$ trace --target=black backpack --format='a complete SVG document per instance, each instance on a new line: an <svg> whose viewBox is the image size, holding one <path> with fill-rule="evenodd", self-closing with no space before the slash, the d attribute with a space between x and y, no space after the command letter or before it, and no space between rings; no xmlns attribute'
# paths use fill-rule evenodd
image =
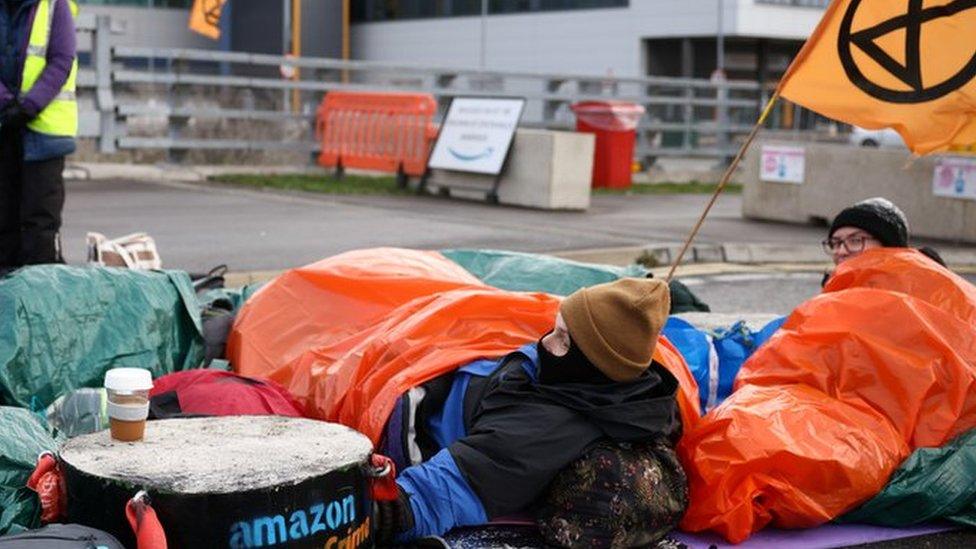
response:
<svg viewBox="0 0 976 549"><path fill-rule="evenodd" d="M0 549L124 549L123 545L113 536L103 531L75 524L52 524L42 528L11 535L0 537Z"/></svg>

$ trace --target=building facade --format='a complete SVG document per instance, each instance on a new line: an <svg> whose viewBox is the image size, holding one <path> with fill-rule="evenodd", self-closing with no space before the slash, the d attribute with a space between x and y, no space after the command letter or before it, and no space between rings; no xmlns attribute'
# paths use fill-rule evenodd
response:
<svg viewBox="0 0 976 549"><path fill-rule="evenodd" d="M468 67L483 65L486 69L605 75L622 77L663 76L710 77L717 66L717 38L720 26L724 36L725 70L729 78L768 82L777 80L818 22L829 0L488 0L486 17L481 17L482 0L362 0L353 3L352 52L356 59Z"/></svg>
<svg viewBox="0 0 976 549"><path fill-rule="evenodd" d="M768 82L777 80L815 26L830 0L485 0L352 0L351 55L356 59L411 64L541 72L609 75L621 77L658 76L710 77L718 65L717 35L724 35L724 67L728 78ZM85 12L112 15L120 45L214 49L279 54L288 50L287 13L292 0L230 0L226 3L222 38L215 42L187 30L188 12L194 0L78 0ZM302 0L302 55L341 58L342 28L342 0Z"/></svg>
<svg viewBox="0 0 976 549"><path fill-rule="evenodd" d="M188 19L193 0L78 0L80 8L86 13L111 16L115 30L120 32L114 37L118 45L160 48L180 48L211 49L272 54L281 54L290 50L287 15L290 11L291 0L229 0L223 9L221 40L214 41L190 31L187 27ZM342 0L301 0L302 41L301 48L303 55L322 57L341 57Z"/></svg>

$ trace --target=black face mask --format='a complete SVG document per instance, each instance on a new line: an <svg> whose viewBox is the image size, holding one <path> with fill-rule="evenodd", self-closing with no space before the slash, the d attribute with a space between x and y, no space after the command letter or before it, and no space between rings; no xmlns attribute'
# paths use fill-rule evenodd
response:
<svg viewBox="0 0 976 549"><path fill-rule="evenodd" d="M540 365L538 378L540 383L547 384L576 383L605 384L614 382L607 377L594 365L590 362L572 339L570 337L570 345L566 354L562 356L557 356L548 351L542 343L542 339L550 334L546 334L537 344Z"/></svg>

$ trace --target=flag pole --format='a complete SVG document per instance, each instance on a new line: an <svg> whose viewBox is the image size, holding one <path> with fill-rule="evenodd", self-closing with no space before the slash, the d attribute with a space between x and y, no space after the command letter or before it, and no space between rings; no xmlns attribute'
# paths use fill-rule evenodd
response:
<svg viewBox="0 0 976 549"><path fill-rule="evenodd" d="M737 153L733 160L727 168L723 176L705 208L686 240L678 255L671 266L664 282L670 282L687 251L693 242L711 209L737 168L742 158L754 140L759 131L766 120L779 96L779 89L778 87L767 102L760 116Z"/></svg>

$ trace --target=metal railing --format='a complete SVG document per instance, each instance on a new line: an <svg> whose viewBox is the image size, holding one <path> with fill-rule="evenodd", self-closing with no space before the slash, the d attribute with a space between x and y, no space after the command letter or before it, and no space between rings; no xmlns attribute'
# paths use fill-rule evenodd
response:
<svg viewBox="0 0 976 549"><path fill-rule="evenodd" d="M114 152L119 149L164 149L171 160L180 161L191 150L224 150L247 151L286 150L310 153L318 149L313 133L315 111L323 95L331 90L420 92L432 94L438 100L442 116L453 96L478 95L526 98L522 126L566 130L575 126L570 104L586 100L624 100L643 105L647 111L638 128L637 157L644 158L663 156L694 156L724 159L734 155L737 139L749 131L767 92L754 82L736 81L717 83L700 79L654 77L620 78L593 75L499 71L312 58L187 49L165 49L113 46L111 23L107 16L80 18L78 31L91 33L90 67L80 73L79 88L94 90L92 111L82 110L82 136L96 138L100 152ZM193 127L208 120L250 123L250 135L235 134L231 129L222 134L197 135ZM133 135L128 123L141 117L164 118L167 122L164 135ZM291 136L284 138L259 125L292 124ZM300 70L301 79L291 81L278 75L283 64ZM135 99L121 100L123 90Z"/></svg>

